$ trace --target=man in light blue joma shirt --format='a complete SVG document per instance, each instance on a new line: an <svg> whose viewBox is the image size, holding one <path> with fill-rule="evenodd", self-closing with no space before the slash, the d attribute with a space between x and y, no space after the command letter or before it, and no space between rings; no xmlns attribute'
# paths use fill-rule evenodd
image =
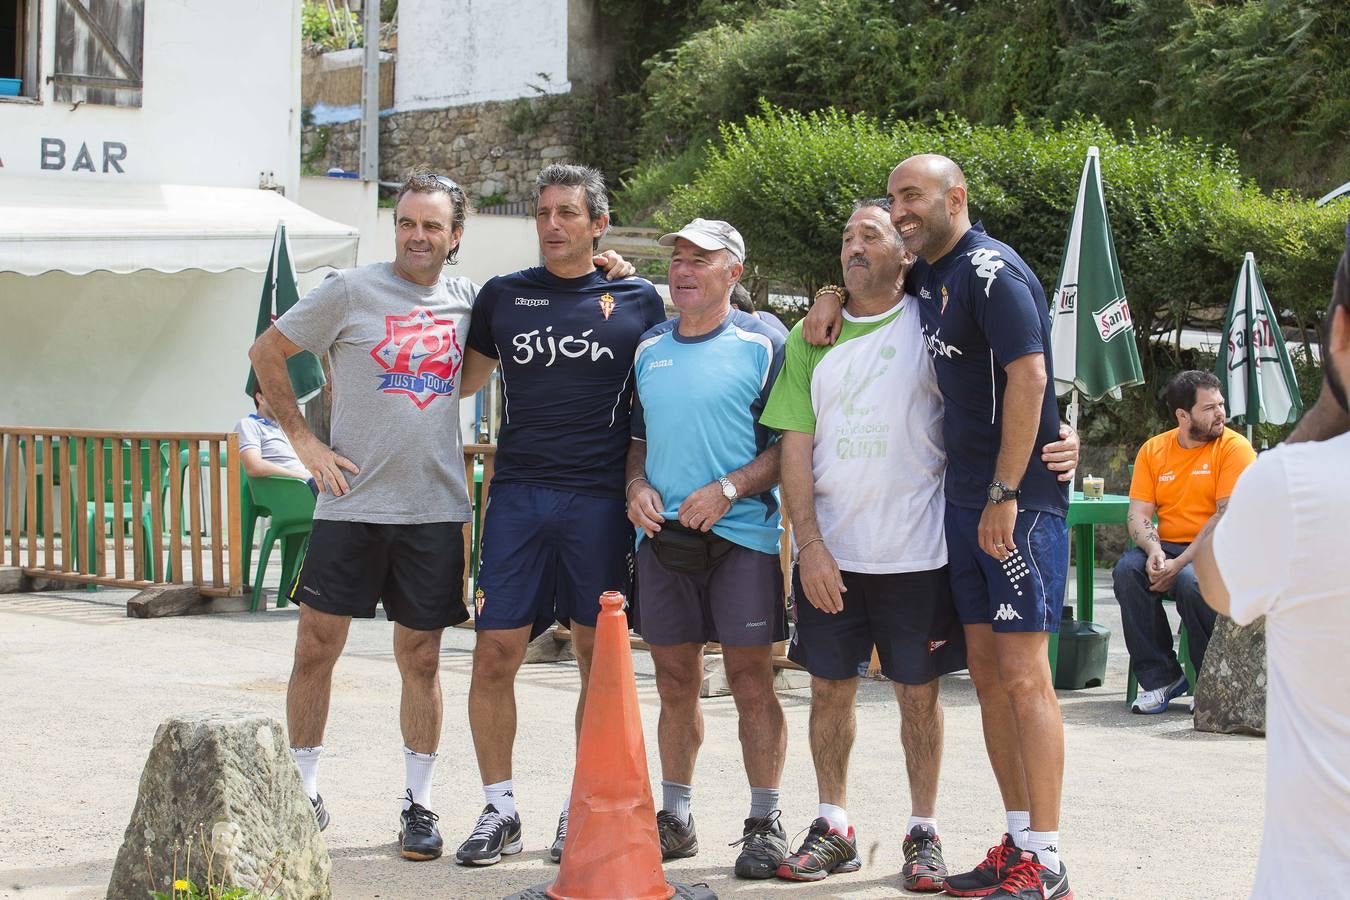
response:
<svg viewBox="0 0 1350 900"><path fill-rule="evenodd" d="M625 491L629 518L638 529L636 626L651 648L661 706L658 740L662 765L663 802L656 818L664 859L691 857L699 850L690 805L694 764L704 731L699 702L705 641L721 642L727 679L739 713L739 733L752 798L734 871L742 878L772 878L788 849L778 813L778 791L786 750L786 720L773 689L772 644L787 637L784 591L778 553L781 530L778 500L774 488L779 476L779 445L757 420L783 362L783 338L762 320L731 307L729 294L743 271L745 252L742 236L726 222L696 219L679 231L662 236L660 244L672 248L669 278L671 296L680 316L646 331L635 354L636 395Z"/></svg>

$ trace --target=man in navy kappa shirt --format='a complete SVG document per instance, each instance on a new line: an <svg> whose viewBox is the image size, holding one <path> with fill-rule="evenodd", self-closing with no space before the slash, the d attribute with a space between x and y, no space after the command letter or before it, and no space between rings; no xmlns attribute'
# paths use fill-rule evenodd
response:
<svg viewBox="0 0 1350 900"><path fill-rule="evenodd" d="M979 695L987 749L1008 813L1008 833L975 870L947 878L945 888L957 896L1065 900L1073 895L1058 854L1058 822L1063 775L1064 745L1062 720L1047 661L1048 635L1058 629L1067 573L1067 490L1034 451L1058 435L1047 302L1039 281L1014 250L970 223L965 175L949 158L927 153L907 159L894 169L888 182L892 221L908 246L928 264L915 277L924 334L944 400L944 441L948 452L946 530L953 594L967 637L969 669Z"/></svg>
<svg viewBox="0 0 1350 900"><path fill-rule="evenodd" d="M500 364L504 404L491 496L483 528L481 566L475 595L477 636L468 712L487 803L472 832L456 853L461 864L490 865L523 848L511 769L516 726L514 680L529 641L556 620L570 624L582 680L575 719L580 728L601 592L628 589L633 532L626 515L623 478L630 433L634 354L642 332L665 319L664 306L653 285L639 277L608 281L591 260L608 223L608 203L602 176L596 169L559 164L546 167L537 178L537 228L544 265L489 280L479 291L472 314L465 369L478 373ZM566 834L566 802L550 853L560 860Z"/></svg>

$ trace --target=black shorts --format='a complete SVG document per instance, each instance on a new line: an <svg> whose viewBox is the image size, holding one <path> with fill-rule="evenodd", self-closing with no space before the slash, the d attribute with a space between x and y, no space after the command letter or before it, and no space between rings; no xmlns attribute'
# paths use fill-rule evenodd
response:
<svg viewBox="0 0 1350 900"><path fill-rule="evenodd" d="M796 624L788 656L817 677L836 680L858 677L860 667L868 662L875 645L884 675L895 682L918 685L966 667L965 638L951 595L947 566L939 569L908 573L886 574L840 573L847 590L843 595L843 611L832 614L819 611L806 598L795 566L793 574L793 593Z"/></svg>
<svg viewBox="0 0 1350 900"><path fill-rule="evenodd" d="M461 623L470 617L463 601L464 552L463 523L445 522L401 525L315 520L307 551L289 595L291 600L329 614L359 618L374 618L377 604L383 601L387 619L415 630L434 630Z"/></svg>

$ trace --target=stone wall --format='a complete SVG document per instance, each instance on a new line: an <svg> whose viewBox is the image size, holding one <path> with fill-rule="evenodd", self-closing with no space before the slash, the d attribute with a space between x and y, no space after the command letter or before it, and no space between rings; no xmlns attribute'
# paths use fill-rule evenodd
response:
<svg viewBox="0 0 1350 900"><path fill-rule="evenodd" d="M390 114L380 119L380 180L398 181L415 168L450 175L465 188L472 203L488 195L503 195L507 201L529 199L537 171L547 164L568 160L573 148L566 107L571 98L543 97L431 110L419 110ZM302 156L307 168L322 173L334 167L350 171L358 171L360 130L358 121L329 126L308 126L303 129Z"/></svg>

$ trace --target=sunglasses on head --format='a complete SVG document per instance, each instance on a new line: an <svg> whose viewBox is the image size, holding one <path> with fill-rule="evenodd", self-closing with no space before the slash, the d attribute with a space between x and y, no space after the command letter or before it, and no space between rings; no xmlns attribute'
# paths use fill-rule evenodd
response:
<svg viewBox="0 0 1350 900"><path fill-rule="evenodd" d="M464 193L460 185L452 179L443 175L429 173L428 177L432 178L438 182L450 191Z"/></svg>

